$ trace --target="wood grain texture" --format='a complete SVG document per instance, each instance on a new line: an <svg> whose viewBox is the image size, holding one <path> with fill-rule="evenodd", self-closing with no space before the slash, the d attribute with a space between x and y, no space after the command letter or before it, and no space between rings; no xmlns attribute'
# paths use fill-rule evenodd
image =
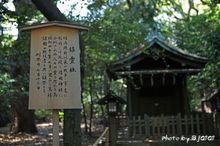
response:
<svg viewBox="0 0 220 146"><path fill-rule="evenodd" d="M37 109L41 108L48 109L81 109L81 100L80 71L80 60L79 37L78 30L63 27L51 26L32 30L31 37L31 53L30 76L30 88L29 109ZM66 52L64 52L64 42L60 45L55 46L54 41L56 40L52 40L52 47L46 46L46 48L42 38L45 37L67 37L67 42L66 40L67 45ZM36 55L37 53L41 53L41 57L37 58ZM69 51L72 49L69 47L74 47L74 51ZM51 53L49 53L48 49L52 49ZM49 40L44 42L47 42L49 46ZM45 77L47 79L42 79ZM66 56L63 55L66 54Z"/></svg>

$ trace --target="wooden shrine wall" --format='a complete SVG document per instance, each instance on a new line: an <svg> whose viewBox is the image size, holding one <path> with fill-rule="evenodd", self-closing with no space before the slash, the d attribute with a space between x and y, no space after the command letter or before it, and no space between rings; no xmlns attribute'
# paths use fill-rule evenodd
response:
<svg viewBox="0 0 220 146"><path fill-rule="evenodd" d="M130 83L128 90L128 105L129 111L132 116L135 115L140 115L147 114L150 116L157 116L162 114L165 115L174 115L178 113L186 113L189 109L189 104L186 92L187 92L186 89L185 78L184 78L178 77L180 78L176 78L176 83L174 84L167 84L163 85L156 82L155 81L154 85L149 85L151 84L149 80L145 80L142 82L146 83L136 88ZM148 82L148 87L147 85Z"/></svg>

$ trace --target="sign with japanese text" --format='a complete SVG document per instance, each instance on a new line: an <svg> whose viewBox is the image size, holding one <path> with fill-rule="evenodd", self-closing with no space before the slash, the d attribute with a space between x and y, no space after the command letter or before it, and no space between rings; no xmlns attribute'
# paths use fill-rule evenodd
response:
<svg viewBox="0 0 220 146"><path fill-rule="evenodd" d="M80 59L79 36L79 30L75 29L57 26L51 26L47 27L44 27L31 30L31 47L30 76L29 105L29 109L41 109L39 108L48 109L74 109L81 108L81 95L80 72Z"/></svg>

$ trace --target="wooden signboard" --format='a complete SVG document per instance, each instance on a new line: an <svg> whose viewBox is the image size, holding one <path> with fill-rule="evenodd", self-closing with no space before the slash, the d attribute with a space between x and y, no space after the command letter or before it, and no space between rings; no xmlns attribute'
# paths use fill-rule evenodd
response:
<svg viewBox="0 0 220 146"><path fill-rule="evenodd" d="M52 115L53 117L53 146L59 146L59 109L77 109L81 108L81 91L80 68L80 59L79 36L79 30L87 30L85 26L71 24L64 22L55 21L26 27L21 30L31 30L31 44L30 67L30 73L29 96L29 109L53 109Z"/></svg>
<svg viewBox="0 0 220 146"><path fill-rule="evenodd" d="M80 59L79 36L79 30L87 28L80 26L76 26L71 24L58 22L51 22L38 25L27 27L22 30L31 29L31 44L30 73L29 96L29 109L77 109L81 108L81 95L80 72Z"/></svg>

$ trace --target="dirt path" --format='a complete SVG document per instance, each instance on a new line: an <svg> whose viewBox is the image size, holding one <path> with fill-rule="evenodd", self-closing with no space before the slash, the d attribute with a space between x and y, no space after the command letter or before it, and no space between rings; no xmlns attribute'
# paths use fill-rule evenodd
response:
<svg viewBox="0 0 220 146"><path fill-rule="evenodd" d="M52 123L43 123L41 124L37 124L38 132L37 134L29 134L25 133L11 134L9 130L9 127L1 127L0 130L0 146L50 146L52 142ZM98 131L96 132L94 132L93 137L89 137L88 135L84 134L82 134L82 140L83 146L91 146L91 145L96 139L99 135L100 132ZM62 124L60 124L60 131L59 136L60 134L60 140L61 146L62 146L63 139L62 128ZM83 126L82 127L83 129Z"/></svg>

